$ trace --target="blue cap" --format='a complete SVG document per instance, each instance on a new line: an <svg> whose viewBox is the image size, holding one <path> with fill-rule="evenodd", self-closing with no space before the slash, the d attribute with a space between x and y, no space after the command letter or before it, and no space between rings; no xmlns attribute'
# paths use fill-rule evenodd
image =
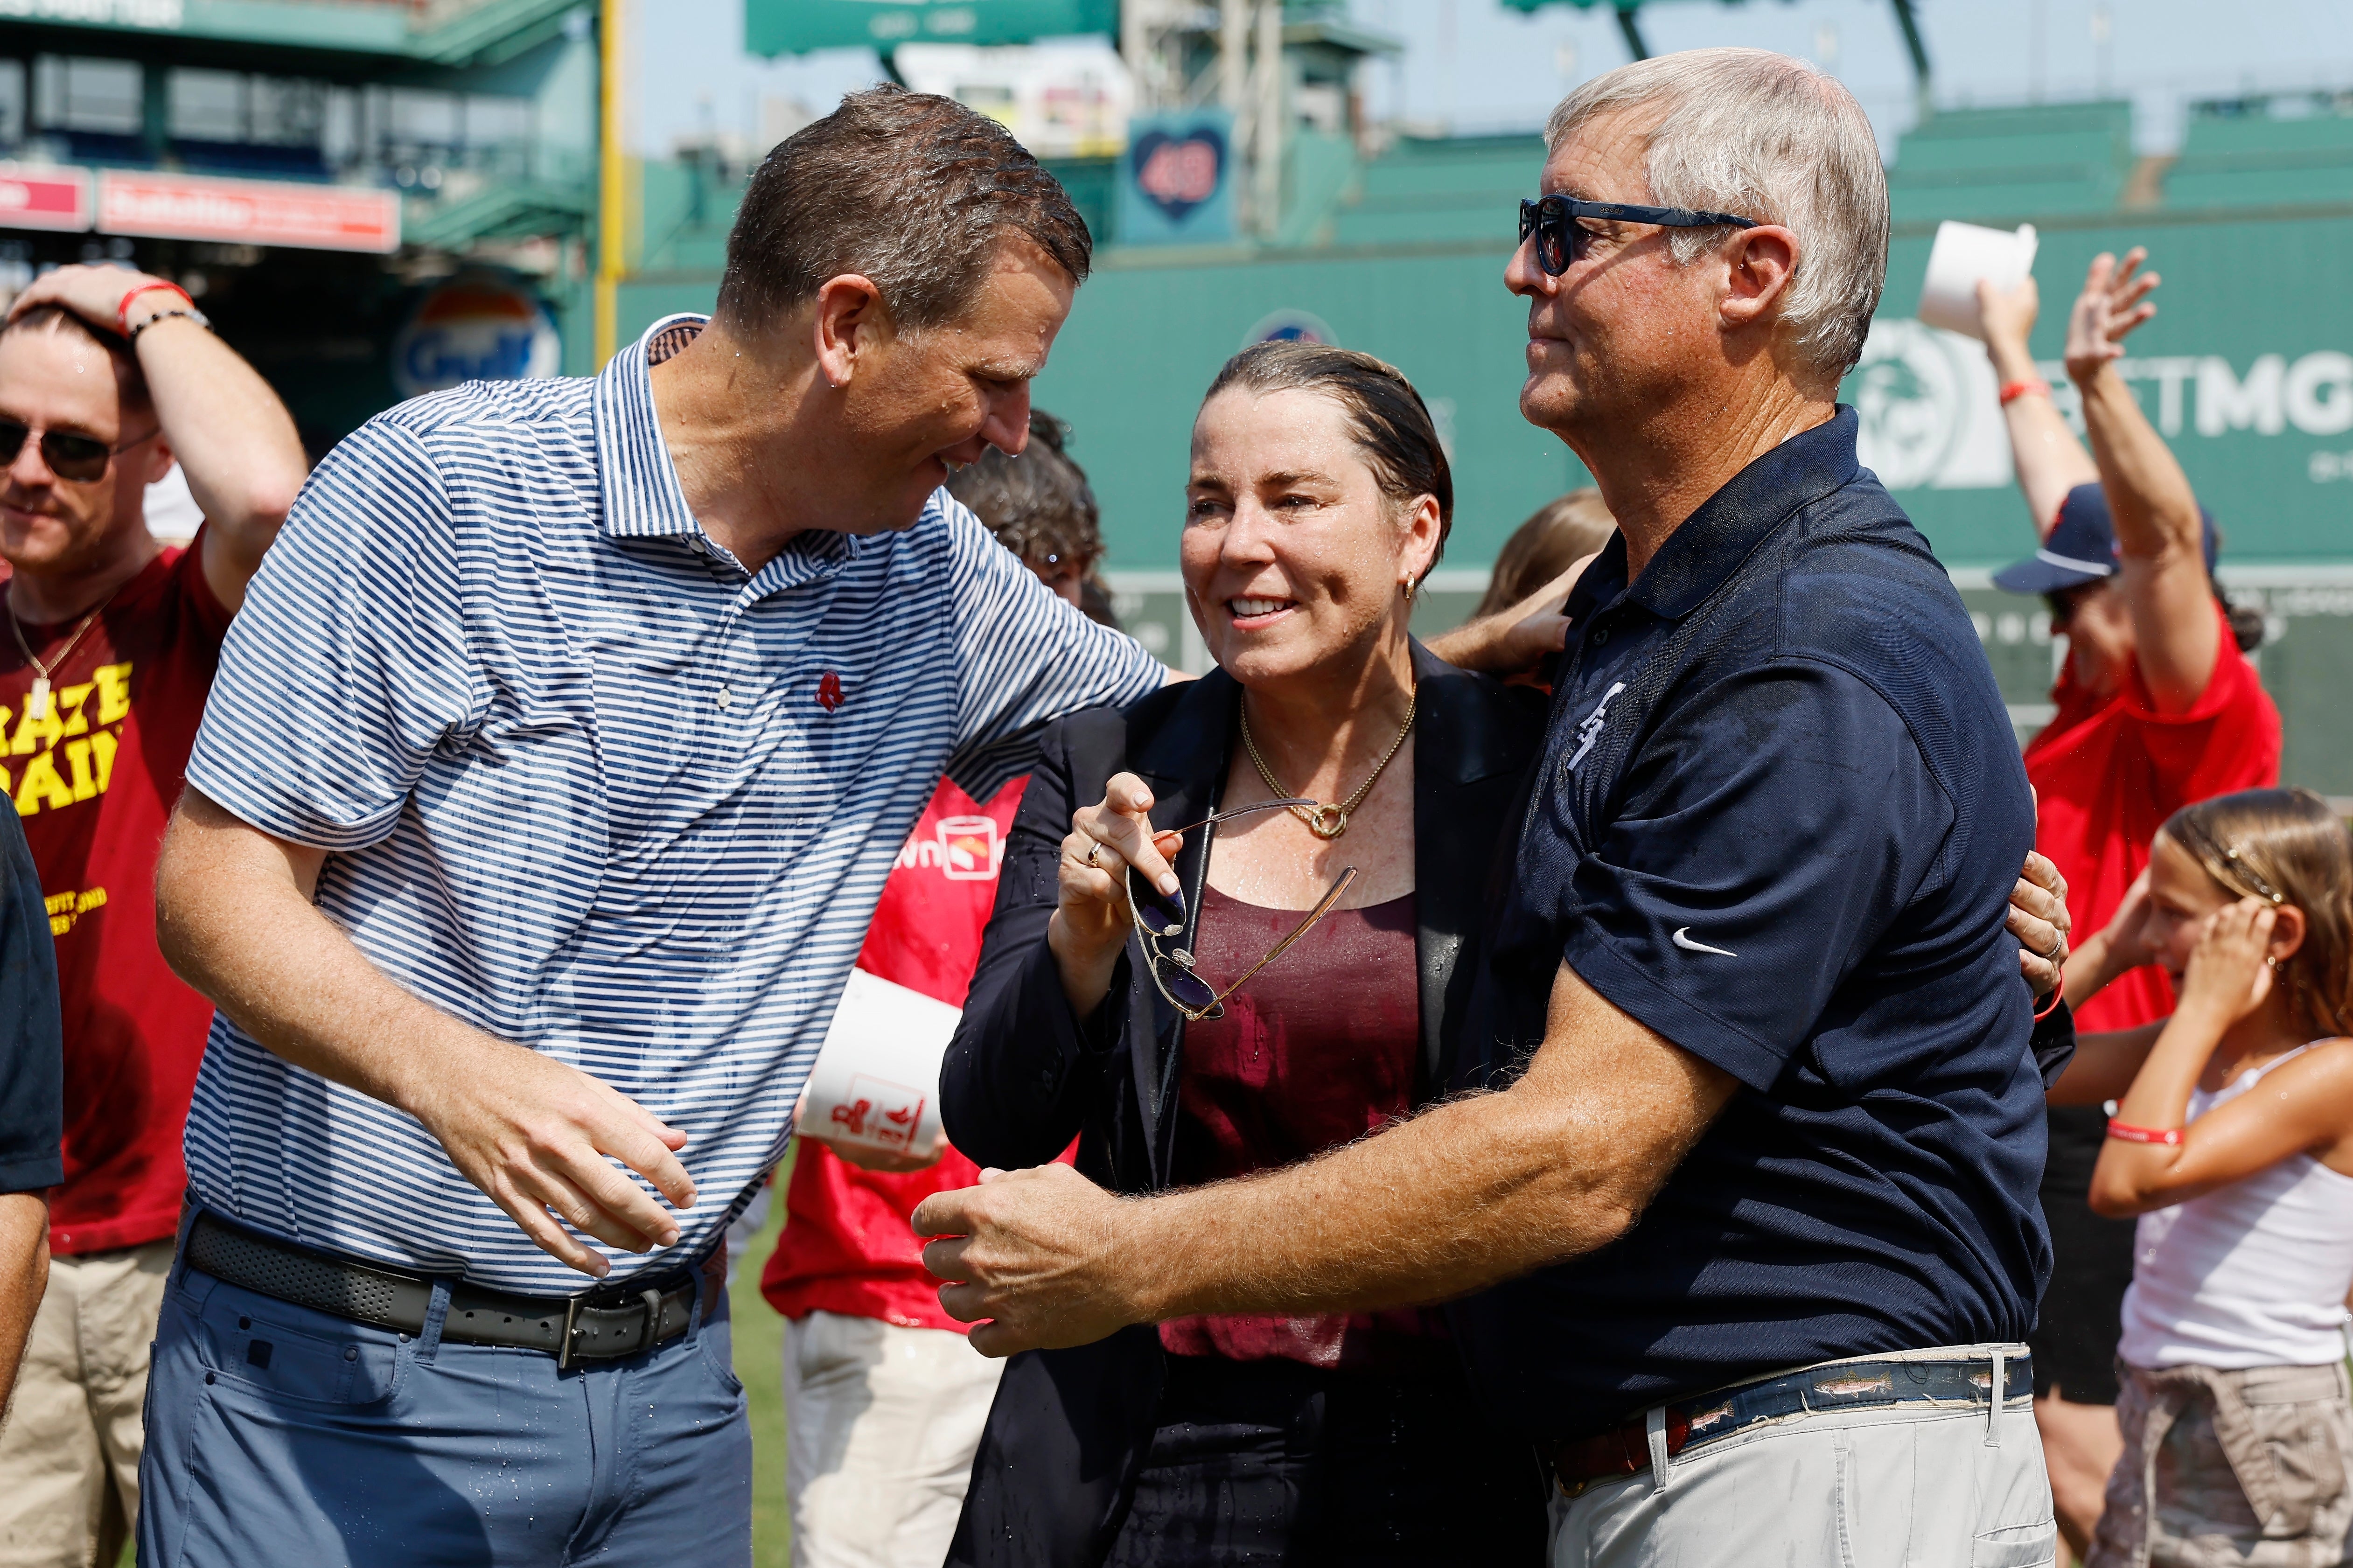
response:
<svg viewBox="0 0 2353 1568"><path fill-rule="evenodd" d="M1993 584L2001 590L2022 595L2042 595L2060 592L2108 578L2118 571L2117 549L2107 500L2099 483L2077 485L2065 498L2051 534L2031 558L2010 565L1993 576ZM2200 507L2204 563L2211 574L2218 556L2218 538L2211 514Z"/></svg>

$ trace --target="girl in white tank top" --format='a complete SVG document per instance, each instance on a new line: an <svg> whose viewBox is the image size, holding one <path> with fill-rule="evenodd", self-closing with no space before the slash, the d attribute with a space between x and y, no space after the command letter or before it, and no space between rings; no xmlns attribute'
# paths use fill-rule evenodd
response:
<svg viewBox="0 0 2353 1568"><path fill-rule="evenodd" d="M2353 1288L2353 1039L2344 1038L2353 1019L2353 837L2316 795L2269 789L2221 797L2178 812L2154 840L2149 868L2115 919L2077 956L2101 980L2144 962L2166 968L2179 997L2171 1018L2139 1030L2087 1037L2051 1096L2055 1103L2115 1102L2090 1200L2102 1215L2138 1217L2134 1283L2126 1298L2119 1364L2124 1454L2113 1473L2089 1567L2313 1568L2353 1563L2353 1397L2346 1365L2347 1292Z"/></svg>

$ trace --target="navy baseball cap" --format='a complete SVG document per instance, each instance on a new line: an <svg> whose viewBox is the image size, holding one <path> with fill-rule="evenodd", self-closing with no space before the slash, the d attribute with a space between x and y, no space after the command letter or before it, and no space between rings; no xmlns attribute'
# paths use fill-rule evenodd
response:
<svg viewBox="0 0 2353 1568"><path fill-rule="evenodd" d="M1993 584L2001 590L2022 595L2042 595L2061 592L2113 576L2119 567L2110 510L2101 485L2093 482L2076 486L2063 500L2055 527L2032 557L2010 565L1993 576ZM2218 538L2211 514L2200 506L2204 561L2211 576L2218 556Z"/></svg>

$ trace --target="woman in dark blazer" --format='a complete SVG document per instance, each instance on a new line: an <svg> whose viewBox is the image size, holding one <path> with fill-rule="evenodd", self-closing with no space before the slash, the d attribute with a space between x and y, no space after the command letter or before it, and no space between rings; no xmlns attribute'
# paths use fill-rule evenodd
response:
<svg viewBox="0 0 2353 1568"><path fill-rule="evenodd" d="M1049 729L1009 842L995 914L942 1083L946 1126L955 1145L985 1166L1035 1166L1080 1139L1079 1169L1109 1189L1137 1194L1240 1173L1348 1141L1447 1090L1485 893L1544 723L1540 696L1447 666L1407 636L1413 592L1441 550L1452 503L1446 460L1420 399L1397 372L1366 356L1310 344L1266 344L1236 356L1211 388L1197 425L1184 555L1188 600L1220 668L1123 710L1078 713ZM950 1563L1024 1567L1318 1562L1534 1565L1545 1542L1545 1484L1532 1452L1493 1435L1475 1409L1441 1314L1414 1310L1335 1318L1187 1320L1010 1361L990 1416ZM1122 802L1147 806L1180 896L1138 895L1153 940L1131 927L1125 867L1108 844L1071 825ZM1254 805L1247 814L1171 839L1166 829ZM1250 967L1303 924L1305 931L1261 971Z"/></svg>

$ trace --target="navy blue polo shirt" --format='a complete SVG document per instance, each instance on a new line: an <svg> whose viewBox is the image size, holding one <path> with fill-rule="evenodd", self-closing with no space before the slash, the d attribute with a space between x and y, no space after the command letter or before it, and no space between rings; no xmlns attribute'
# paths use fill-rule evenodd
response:
<svg viewBox="0 0 2353 1568"><path fill-rule="evenodd" d="M1611 1246L1458 1305L1458 1324L1483 1394L1501 1418L1536 1439L1577 1437L1652 1405L1780 1369L1862 1353L2026 1337L2051 1257L2036 1193L2045 1149L2042 1083L2028 1047L2031 1005L2003 917L2034 830L2031 795L2005 710L1963 604L1924 539L1855 454L1856 415L1846 409L1754 461L1686 520L1630 586L1621 538L1588 571L1569 605L1577 629L1560 664L1543 770L1533 778L1512 885L1487 942L1464 1041L1484 1043L1481 1071L1504 1071L1542 1042L1551 986L1562 963L1627 1013L1742 1086L1633 1228Z"/></svg>

